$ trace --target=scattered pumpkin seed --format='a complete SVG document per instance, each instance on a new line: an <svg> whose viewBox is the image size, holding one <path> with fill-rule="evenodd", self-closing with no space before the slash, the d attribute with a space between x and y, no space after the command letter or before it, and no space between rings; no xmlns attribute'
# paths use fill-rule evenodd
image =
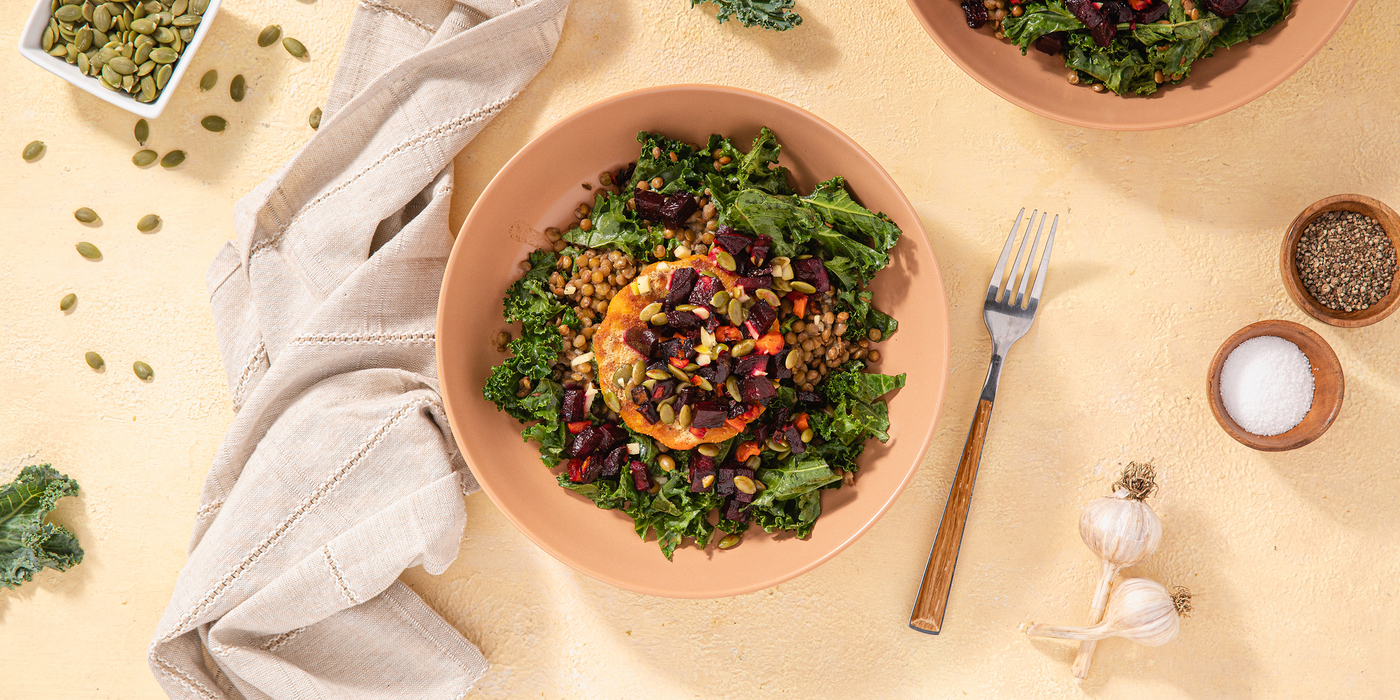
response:
<svg viewBox="0 0 1400 700"><path fill-rule="evenodd" d="M674 471L676 464L674 458L669 455L663 454L658 457L657 462L659 467L666 472ZM685 411L684 407L681 411Z"/></svg>
<svg viewBox="0 0 1400 700"><path fill-rule="evenodd" d="M63 5L53 12L53 16L60 22L72 23L82 19L82 8L74 5Z"/></svg>
<svg viewBox="0 0 1400 700"><path fill-rule="evenodd" d="M737 402L742 402L742 397L740 393L737 377L730 375L725 382L725 387L731 398Z"/></svg>
<svg viewBox="0 0 1400 700"><path fill-rule="evenodd" d="M639 384L644 381L647 375L647 372L645 360L638 359L632 367L631 380L635 383Z"/></svg>
<svg viewBox="0 0 1400 700"><path fill-rule="evenodd" d="M730 350L731 356L738 358L743 357L753 352L756 346L756 341L752 339L745 339L733 345Z"/></svg>
<svg viewBox="0 0 1400 700"><path fill-rule="evenodd" d="M705 378L697 375L694 382L695 386L699 387L702 391L709 392L714 390L714 386Z"/></svg>
<svg viewBox="0 0 1400 700"><path fill-rule="evenodd" d="M680 428L684 429L689 427L692 421L692 410L689 404L681 408L677 415L676 423ZM672 468L674 468L674 462L672 462Z"/></svg>
<svg viewBox="0 0 1400 700"><path fill-rule="evenodd" d="M709 457L716 457L719 453L719 447L713 443L703 443L696 448L700 454Z"/></svg>
<svg viewBox="0 0 1400 700"><path fill-rule="evenodd" d="M289 37L282 38L282 44L289 54L297 58L305 58L307 55L307 49L299 40Z"/></svg>
<svg viewBox="0 0 1400 700"><path fill-rule="evenodd" d="M95 211L87 207L82 207L74 211L74 218L83 223L92 223L97 222L99 218Z"/></svg>
<svg viewBox="0 0 1400 700"><path fill-rule="evenodd" d="M621 412L621 405L619 400L613 392L605 389L601 392L605 403L609 409L615 412Z"/></svg>
<svg viewBox="0 0 1400 700"><path fill-rule="evenodd" d="M721 249L716 251L716 261L719 266L724 269L731 272L735 271L737 267L736 262L731 254L726 251Z"/></svg>
<svg viewBox="0 0 1400 700"><path fill-rule="evenodd" d="M671 405L667 404L662 404L658 410L660 421L664 424L669 425L674 423L675 419L675 412Z"/></svg>
<svg viewBox="0 0 1400 700"><path fill-rule="evenodd" d="M70 293L61 298L59 307L61 311L68 311L77 303L77 297L75 293Z"/></svg>
<svg viewBox="0 0 1400 700"><path fill-rule="evenodd" d="M653 325L659 326L663 325L667 322L666 313L657 313L651 317L650 322Z"/></svg>
<svg viewBox="0 0 1400 700"><path fill-rule="evenodd" d="M798 364L801 358L800 353L792 351L787 354L784 363L785 367L790 370L795 368Z"/></svg>
<svg viewBox="0 0 1400 700"><path fill-rule="evenodd" d="M215 133L224 131L227 125L227 121L223 118L216 115L211 115L204 117L201 121L201 125L207 130Z"/></svg>
<svg viewBox="0 0 1400 700"><path fill-rule="evenodd" d="M260 47L267 47L278 41L281 35L281 29L279 25L269 25L259 32L257 42Z"/></svg>
<svg viewBox="0 0 1400 700"><path fill-rule="evenodd" d="M759 288L755 290L755 295L770 306L775 308L779 307L781 302L776 295L770 290L766 288Z"/></svg>
<svg viewBox="0 0 1400 700"><path fill-rule="evenodd" d="M308 123L314 130L318 130L321 121L322 113L322 109L317 106L310 114L308 118Z"/></svg>
<svg viewBox="0 0 1400 700"><path fill-rule="evenodd" d="M76 249L82 257L91 260L96 260L101 258L101 254L96 246L88 242L84 241L77 244Z"/></svg>
<svg viewBox="0 0 1400 700"><path fill-rule="evenodd" d="M810 443L815 436L815 433L813 429L809 428L802 431L800 435L800 439L805 443Z"/></svg>
<svg viewBox="0 0 1400 700"><path fill-rule="evenodd" d="M141 150L134 154L132 158L133 164L139 167L145 167L155 162L158 156L157 152L150 150Z"/></svg>
<svg viewBox="0 0 1400 700"><path fill-rule="evenodd" d="M742 538L738 535L730 534L719 541L718 548L725 550L732 548L740 543Z"/></svg>
<svg viewBox="0 0 1400 700"><path fill-rule="evenodd" d="M683 383L689 383L690 377L682 370L673 366L668 364L666 368L669 373L679 381Z"/></svg>
<svg viewBox="0 0 1400 700"><path fill-rule="evenodd" d="M657 380L662 380L670 378L669 371L658 369L651 370L646 370L646 377Z"/></svg>
<svg viewBox="0 0 1400 700"><path fill-rule="evenodd" d="M164 155L159 163L166 168L172 168L181 164L185 159L186 155L184 151L180 150L174 150Z"/></svg>
<svg viewBox="0 0 1400 700"><path fill-rule="evenodd" d="M734 476L734 484L736 489L746 494L753 494L757 491L754 481L749 477L744 475Z"/></svg>
<svg viewBox="0 0 1400 700"><path fill-rule="evenodd" d="M715 476L713 474L704 476L701 480L701 487L705 489L710 488L713 484L715 480Z"/></svg>
<svg viewBox="0 0 1400 700"><path fill-rule="evenodd" d="M148 35L154 32L157 26L155 22L147 18L134 19L130 24L131 30L143 35Z"/></svg>
<svg viewBox="0 0 1400 700"><path fill-rule="evenodd" d="M142 381L148 381L152 379L154 375L153 371L149 364L142 361L135 361L132 366L134 374Z"/></svg>
<svg viewBox="0 0 1400 700"><path fill-rule="evenodd" d="M230 86L230 95L234 102L240 102L244 99L246 82L243 75L239 74L232 79Z"/></svg>
<svg viewBox="0 0 1400 700"><path fill-rule="evenodd" d="M729 292L721 290L714 295L712 299L711 304L714 308L722 310L726 309L731 297Z"/></svg>
<svg viewBox="0 0 1400 700"><path fill-rule="evenodd" d="M216 86L218 78L217 70L211 69L202 76L199 83L199 89L203 92L207 92Z"/></svg>
<svg viewBox="0 0 1400 700"><path fill-rule="evenodd" d="M100 371L105 367L105 363L102 357L98 353L89 351L85 353L85 361L92 369Z"/></svg>
<svg viewBox="0 0 1400 700"><path fill-rule="evenodd" d="M644 320L648 320L662 311L663 305L659 302L653 302L642 309L639 315L639 319Z"/></svg>
<svg viewBox="0 0 1400 700"><path fill-rule="evenodd" d="M161 224L161 218L155 214L148 214L140 219L137 224L138 231L143 232L149 232L153 230Z"/></svg>
<svg viewBox="0 0 1400 700"><path fill-rule="evenodd" d="M789 283L793 290L807 294L811 294L816 292L816 288L812 285L806 282L795 280Z"/></svg>
<svg viewBox="0 0 1400 700"><path fill-rule="evenodd" d="M149 125L146 119L139 119L134 128L134 135L139 145L144 146L150 135Z"/></svg>
<svg viewBox="0 0 1400 700"><path fill-rule="evenodd" d="M728 304L727 313L728 318L732 325L741 327L746 319L745 311L740 300L736 299L731 299Z"/></svg>
<svg viewBox="0 0 1400 700"><path fill-rule="evenodd" d="M36 140L31 142L23 149L22 156L25 161L31 162L39 158L44 152L46 147L44 142Z"/></svg>

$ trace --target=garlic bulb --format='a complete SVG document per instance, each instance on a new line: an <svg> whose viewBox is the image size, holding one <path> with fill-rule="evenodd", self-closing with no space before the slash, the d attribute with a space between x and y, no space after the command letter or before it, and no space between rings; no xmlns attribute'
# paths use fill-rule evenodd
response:
<svg viewBox="0 0 1400 700"><path fill-rule="evenodd" d="M1151 464L1130 463L1114 486L1115 491L1112 495L1096 499L1084 508L1080 521L1081 540L1102 560L1102 571L1091 606L1089 625L1097 624L1102 617L1112 581L1123 567L1136 565L1146 559L1159 545L1162 532L1161 521L1144 500L1156 490L1155 471ZM1083 680L1087 675L1095 645L1095 641L1085 641L1079 650L1073 668L1074 677Z"/></svg>
<svg viewBox="0 0 1400 700"><path fill-rule="evenodd" d="M1087 641L1094 641L1113 636L1123 637L1145 646L1158 646L1174 639L1179 631L1181 616L1191 612L1191 594L1184 587L1177 587L1172 594L1159 583L1144 578L1130 578L1121 582L1113 591L1101 622L1090 627L1065 627L1040 624L1023 625L1022 630L1028 635Z"/></svg>

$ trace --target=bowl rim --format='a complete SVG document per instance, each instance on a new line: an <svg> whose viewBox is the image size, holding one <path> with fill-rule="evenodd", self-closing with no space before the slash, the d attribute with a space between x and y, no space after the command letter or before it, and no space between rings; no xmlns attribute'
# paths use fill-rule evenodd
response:
<svg viewBox="0 0 1400 700"><path fill-rule="evenodd" d="M1390 291L1379 301L1367 309L1350 312L1335 311L1321 304L1306 289L1297 270L1295 259L1297 246L1305 229L1318 217L1325 213L1335 211L1353 211L1373 218L1383 227L1394 249L1400 256L1400 215L1383 202L1365 195L1355 194L1339 194L1323 198L1305 208L1293 221L1283 239L1280 250L1279 266L1284 288L1296 305L1311 317L1333 326L1344 328L1359 328L1377 323L1391 315L1400 304L1400 265L1392 277Z"/></svg>
<svg viewBox="0 0 1400 700"><path fill-rule="evenodd" d="M1232 111L1268 93L1288 79L1316 56L1347 19L1358 0L1344 0L1346 7L1326 29L1315 46L1295 55L1276 76L1190 117L1169 119L1147 119L1139 122L1124 124L1080 117L1049 107L1038 106L997 85L958 54L950 49L942 33L946 28L936 22L920 9L920 5L931 0L906 0L912 12L943 53L968 75L985 88L1017 106L1046 118L1073 126L1110 131L1148 131L1179 127L1204 121ZM958 24L954 29L971 30L964 24ZM1290 10L1290 16L1296 9L1296 3ZM954 0L937 0L950 2Z"/></svg>
<svg viewBox="0 0 1400 700"><path fill-rule="evenodd" d="M1222 344L1213 357L1209 367L1207 379L1207 395L1212 413L1225 432L1240 443L1257 450L1267 452L1278 452L1296 449L1312 443L1326 433L1339 415L1345 396L1345 378L1341 363L1330 344L1312 329L1296 322L1279 319L1267 319L1250 324L1232 334ZM1309 361L1315 381L1313 403L1303 421L1289 431L1271 436L1256 435L1243 429L1229 415L1224 406L1220 391L1220 376L1226 359L1240 344L1255 337L1270 336L1281 337L1280 330L1295 334L1295 338L1283 337L1298 346ZM1334 374L1336 379L1334 396L1323 396L1318 389L1320 372L1329 377ZM1320 409L1327 411L1322 422L1307 432L1299 432L1313 412Z"/></svg>
<svg viewBox="0 0 1400 700"><path fill-rule="evenodd" d="M210 0L195 33L176 63L170 80L154 103L138 103L127 94L102 88L95 78L83 75L74 66L43 51L41 47L42 35L50 13L50 0L37 0L19 36L17 47L20 54L39 67L100 100L147 119L154 119L160 116L172 98L181 79L189 67L217 15L222 0Z"/></svg>
<svg viewBox="0 0 1400 700"><path fill-rule="evenodd" d="M937 407L918 446L912 463L893 490L870 518L828 551L799 567L755 582L718 588L704 593L678 592L625 580L609 575L542 541L511 510L501 507L493 487L485 480L478 480L479 485L499 511L529 540L558 561L590 577L621 589L659 597L685 599L720 599L767 589L798 577L831 560L865 534L883 518L909 485L927 453L938 427L948 387L946 372L951 372L951 318L945 312L940 331L943 341L936 351L945 368L945 376L934 399ZM798 113L826 128L848 147L867 158L874 167L876 174L913 216L904 233L922 236L934 265L929 272L939 284L946 302L946 285L922 220L908 197L880 163L846 133L809 111L791 103L756 91L726 85L699 83L683 83L646 87L615 94L570 113L534 136L501 167L476 199L477 204L500 185L500 175L538 147L543 138L586 114L609 107L615 103L661 93L683 91L726 92L773 104ZM435 358L440 374L445 365L441 340L445 320L450 277L457 265L461 249L456 243L482 211L475 203L457 233L444 273L439 295L435 332ZM447 391L441 391L443 407L453 431L454 442L466 458L471 454L455 422L458 411Z"/></svg>

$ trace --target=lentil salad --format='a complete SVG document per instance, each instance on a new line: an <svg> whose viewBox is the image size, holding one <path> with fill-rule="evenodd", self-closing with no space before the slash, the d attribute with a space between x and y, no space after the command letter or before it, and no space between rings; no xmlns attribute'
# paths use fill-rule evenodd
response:
<svg viewBox="0 0 1400 700"><path fill-rule="evenodd" d="M688 538L705 548L720 531L719 549L734 547L750 525L807 537L821 512L821 490L852 485L866 438L888 439L888 409L881 397L904 385L904 377L867 372L865 363L881 361L877 344L897 330L898 322L875 308L867 283L885 266L901 232L893 222L856 204L840 177L821 183L805 197L791 188L775 134L764 128L746 153L718 134L703 149L643 131L637 162L599 175L593 203L580 203L567 230L548 229L546 245L530 253L504 300L505 319L523 325L519 338L498 331L493 344L512 355L494 368L483 395L526 426L523 437L537 442L546 467L563 467L557 482L606 508L626 511L643 539L653 530L666 557Z"/></svg>

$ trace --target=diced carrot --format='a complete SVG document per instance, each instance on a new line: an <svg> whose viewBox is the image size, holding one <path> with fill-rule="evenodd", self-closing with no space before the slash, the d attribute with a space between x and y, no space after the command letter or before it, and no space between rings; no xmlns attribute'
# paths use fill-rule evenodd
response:
<svg viewBox="0 0 1400 700"><path fill-rule="evenodd" d="M796 291L787 293L786 298L793 303L793 313L799 318L805 318L806 307L808 299L807 295Z"/></svg>
<svg viewBox="0 0 1400 700"><path fill-rule="evenodd" d="M775 355L781 351L784 346L784 341L783 337L779 331L775 329L762 336L755 341L755 350L760 353L768 355Z"/></svg>
<svg viewBox="0 0 1400 700"><path fill-rule="evenodd" d="M797 428L803 432L809 429L808 413L803 413L798 415L794 423Z"/></svg>
<svg viewBox="0 0 1400 700"><path fill-rule="evenodd" d="M760 453L760 447L756 441L749 441L740 444L736 451L736 459L740 462L745 462L751 457Z"/></svg>
<svg viewBox="0 0 1400 700"><path fill-rule="evenodd" d="M728 342L741 339L741 334L739 328L732 326L722 326L717 329L715 334L716 338L719 342Z"/></svg>
<svg viewBox="0 0 1400 700"><path fill-rule="evenodd" d="M567 424L568 431L572 434L578 434L592 423L588 420L583 421L573 422Z"/></svg>

